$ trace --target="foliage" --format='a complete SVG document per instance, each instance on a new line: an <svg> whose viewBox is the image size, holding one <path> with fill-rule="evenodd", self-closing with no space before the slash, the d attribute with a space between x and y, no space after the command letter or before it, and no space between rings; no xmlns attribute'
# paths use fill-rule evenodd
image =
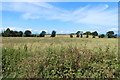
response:
<svg viewBox="0 0 120 80"><path fill-rule="evenodd" d="M31 37L37 37L37 35L36 34L32 34Z"/></svg>
<svg viewBox="0 0 120 80"><path fill-rule="evenodd" d="M99 35L99 38L104 38L105 36L106 35L103 34Z"/></svg>
<svg viewBox="0 0 120 80"><path fill-rule="evenodd" d="M48 35L48 34L46 34L46 32L45 31L43 31L40 34L32 34L32 32L31 31L27 30L24 32L24 35L22 31L13 31L13 30L11 30L8 28L4 31L0 35L2 35L3 37L45 37L45 35ZM90 31L87 31L84 34L83 31L77 31L76 33L70 33L73 34L71 35L72 38L72 35L75 35L76 34L76 37L80 37L83 38L85 34L86 35L86 38L89 38L89 35L92 35L94 39L97 35L99 38L103 38L105 35L102 34L102 35L100 35L98 36L98 32L97 31L95 31L91 33ZM118 37L117 34L114 34L114 32L113 31L109 31L106 34L108 36L108 38L117 38ZM51 36L48 37L55 37L56 36L56 31L53 30L51 34ZM50 35L50 34L49 35ZM68 34L67 35L68 35Z"/></svg>
<svg viewBox="0 0 120 80"><path fill-rule="evenodd" d="M86 38L90 37L88 36L91 35L91 32L89 31L87 31L84 33L86 36Z"/></svg>
<svg viewBox="0 0 120 80"><path fill-rule="evenodd" d="M87 31L83 34L87 35L91 35L91 32L89 31Z"/></svg>
<svg viewBox="0 0 120 80"><path fill-rule="evenodd" d="M117 34L116 34L112 37L117 38Z"/></svg>
<svg viewBox="0 0 120 80"><path fill-rule="evenodd" d="M30 30L26 30L25 33L24 31L25 37L30 37L32 33Z"/></svg>
<svg viewBox="0 0 120 80"><path fill-rule="evenodd" d="M93 36L94 39L96 35L97 37L98 35L97 31L95 31L91 33Z"/></svg>
<svg viewBox="0 0 120 80"><path fill-rule="evenodd" d="M56 35L56 31L53 30L51 36L51 37L55 37Z"/></svg>
<svg viewBox="0 0 120 80"><path fill-rule="evenodd" d="M77 31L76 35L78 35L75 37L79 37L80 31Z"/></svg>
<svg viewBox="0 0 120 80"><path fill-rule="evenodd" d="M81 39L83 36L83 31L77 31L76 33L76 37L79 37L81 34Z"/></svg>
<svg viewBox="0 0 120 80"><path fill-rule="evenodd" d="M109 37L107 38L113 38L114 36L114 32L113 31L109 31L105 34Z"/></svg>
<svg viewBox="0 0 120 80"><path fill-rule="evenodd" d="M82 39L72 38L74 39L68 38L48 38L50 39L42 38L44 39L38 38L32 38L29 37L25 38L3 38L2 59L2 66L3 78L102 78L112 78L119 79L120 77L120 63L119 65L120 59L117 58L117 54L118 48L117 44L117 39Z"/></svg>
<svg viewBox="0 0 120 80"><path fill-rule="evenodd" d="M73 38L73 34L70 34L70 38Z"/></svg>
<svg viewBox="0 0 120 80"><path fill-rule="evenodd" d="M22 31L18 31L20 32L11 30L8 28L3 32L2 31L2 36L5 37L22 37L23 33Z"/></svg>
<svg viewBox="0 0 120 80"><path fill-rule="evenodd" d="M40 37L45 37L46 32L44 31L43 30L40 34Z"/></svg>

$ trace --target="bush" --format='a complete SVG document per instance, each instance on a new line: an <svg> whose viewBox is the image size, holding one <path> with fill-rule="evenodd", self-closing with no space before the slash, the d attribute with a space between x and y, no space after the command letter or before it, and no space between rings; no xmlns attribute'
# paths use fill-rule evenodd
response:
<svg viewBox="0 0 120 80"><path fill-rule="evenodd" d="M26 37L31 37L32 32L28 30L27 30L24 32L25 36Z"/></svg>
<svg viewBox="0 0 120 80"><path fill-rule="evenodd" d="M45 37L46 32L44 31L43 30L40 34L40 37Z"/></svg>
<svg viewBox="0 0 120 80"><path fill-rule="evenodd" d="M70 37L73 38L73 34L70 34Z"/></svg>
<svg viewBox="0 0 120 80"><path fill-rule="evenodd" d="M106 35L103 34L99 35L99 38L104 38L105 36Z"/></svg>
<svg viewBox="0 0 120 80"><path fill-rule="evenodd" d="M56 35L56 31L52 31L51 37L55 37Z"/></svg>

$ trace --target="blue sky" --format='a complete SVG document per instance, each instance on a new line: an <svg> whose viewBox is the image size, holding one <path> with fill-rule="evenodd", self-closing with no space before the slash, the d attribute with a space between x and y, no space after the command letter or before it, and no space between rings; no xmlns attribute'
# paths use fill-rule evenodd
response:
<svg viewBox="0 0 120 80"><path fill-rule="evenodd" d="M118 3L116 2L33 2L35 3L27 2L3 2L2 5L2 9L0 9L0 12L2 12L2 28L0 28L2 30L7 28L8 27L13 30L20 30L24 31L26 30L30 30L34 33L39 33L43 30L44 30L48 33L51 33L52 30L56 30L58 34L59 33L71 33L79 31L77 30L84 31L97 31L100 33L104 33L107 31L112 30L116 32L117 32L118 28Z"/></svg>

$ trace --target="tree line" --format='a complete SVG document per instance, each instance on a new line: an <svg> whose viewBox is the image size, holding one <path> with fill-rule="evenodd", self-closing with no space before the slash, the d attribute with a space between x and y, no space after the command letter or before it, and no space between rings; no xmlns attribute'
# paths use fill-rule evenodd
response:
<svg viewBox="0 0 120 80"><path fill-rule="evenodd" d="M87 30L84 34L83 31L77 31L76 36L77 37L81 37L82 39L83 35L86 35L86 38L89 38L89 35L92 35L92 38L95 38L97 36L100 38L104 38L106 36L109 38L117 38L117 34L114 33L114 31L110 31L106 32L106 35L102 34L98 35L98 32L96 31L92 32L88 31ZM74 35L76 34L72 33L71 32L70 37L73 38L73 34Z"/></svg>
<svg viewBox="0 0 120 80"><path fill-rule="evenodd" d="M22 31L16 31L10 30L8 27L6 30L1 33L3 37L45 37L46 33L45 31L42 31L39 35L35 34L31 34L33 33L29 30L27 30L23 33ZM75 35L77 36L75 37L79 37L83 38L83 35L86 35L86 38L89 38L89 35L92 35L92 38L95 38L97 36L100 38L104 38L106 36L109 38L117 38L117 34L113 34L115 33L112 31L110 31L106 32L106 35L102 34L98 35L98 32L96 31L92 32L88 31L87 30L84 34L83 31L78 31L75 33L71 33L70 36L72 39L74 34ZM54 29L51 34L51 37L55 37L56 36L56 32Z"/></svg>
<svg viewBox="0 0 120 80"><path fill-rule="evenodd" d="M2 34L2 37L45 37L46 33L45 31L42 31L39 35L35 34L31 34L33 33L29 30L24 31L26 32L19 31L15 31L11 30L8 28L0 34ZM56 35L56 31L53 30L51 34L51 37L55 37Z"/></svg>

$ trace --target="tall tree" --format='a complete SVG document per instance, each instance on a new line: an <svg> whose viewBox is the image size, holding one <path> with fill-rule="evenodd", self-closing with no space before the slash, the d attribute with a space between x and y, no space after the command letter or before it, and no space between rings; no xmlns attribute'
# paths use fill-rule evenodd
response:
<svg viewBox="0 0 120 80"><path fill-rule="evenodd" d="M8 27L5 32L4 30L4 36L6 37L10 37L10 29Z"/></svg>
<svg viewBox="0 0 120 80"><path fill-rule="evenodd" d="M77 37L79 37L80 31L77 31L76 36Z"/></svg>
<svg viewBox="0 0 120 80"><path fill-rule="evenodd" d="M23 33L22 31L19 31L18 34L19 37L22 37Z"/></svg>
<svg viewBox="0 0 120 80"><path fill-rule="evenodd" d="M109 37L107 38L111 38L114 37L114 32L113 31L109 31L105 34Z"/></svg>
<svg viewBox="0 0 120 80"><path fill-rule="evenodd" d="M40 37L45 37L46 32L44 31L43 30L40 34Z"/></svg>
<svg viewBox="0 0 120 80"><path fill-rule="evenodd" d="M26 37L30 37L32 33L32 32L28 30L27 29L24 33Z"/></svg>
<svg viewBox="0 0 120 80"><path fill-rule="evenodd" d="M55 37L56 35L56 31L53 30L51 36L51 37Z"/></svg>
<svg viewBox="0 0 120 80"><path fill-rule="evenodd" d="M96 35L97 37L98 35L97 31L95 31L91 33L93 36L94 39Z"/></svg>
<svg viewBox="0 0 120 80"><path fill-rule="evenodd" d="M18 37L19 35L17 31L14 31L10 34L14 37Z"/></svg>
<svg viewBox="0 0 120 80"><path fill-rule="evenodd" d="M86 34L86 38L90 37L88 36L92 34L90 33L92 32L88 31L84 34Z"/></svg>

